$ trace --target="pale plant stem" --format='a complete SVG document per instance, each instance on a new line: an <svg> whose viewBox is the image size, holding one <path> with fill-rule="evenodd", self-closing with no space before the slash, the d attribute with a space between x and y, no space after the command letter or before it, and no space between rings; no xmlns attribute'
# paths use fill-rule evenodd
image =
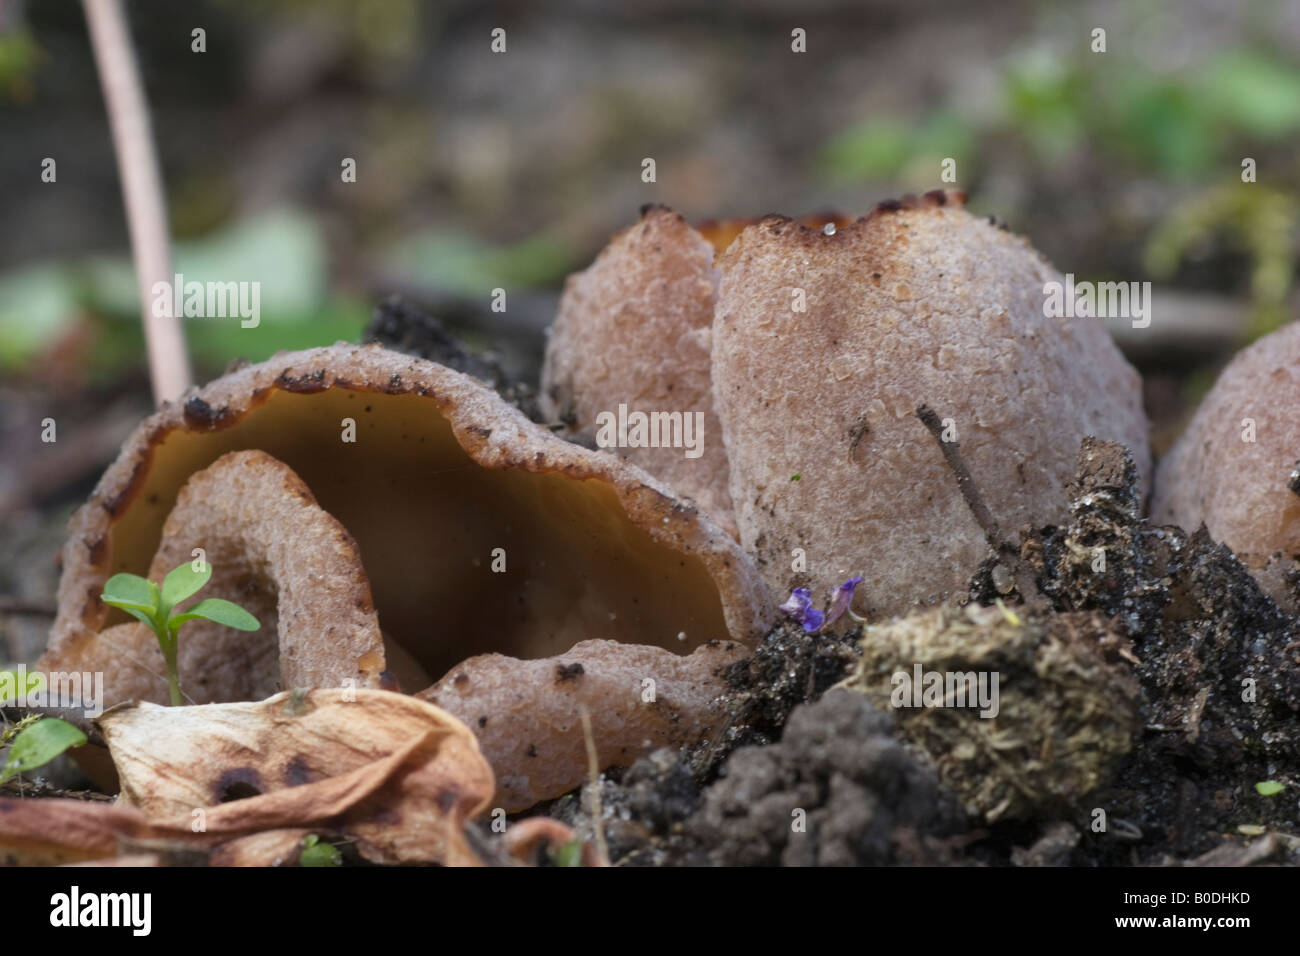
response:
<svg viewBox="0 0 1300 956"><path fill-rule="evenodd" d="M589 780L589 811L592 821L596 845L596 853L600 866L609 866L609 854L603 826L603 813L600 792L600 769L590 715L586 706L583 703L580 707L580 717L583 729L585 746L588 758Z"/></svg>
<svg viewBox="0 0 1300 956"><path fill-rule="evenodd" d="M178 667L178 645L175 637L169 641L160 637L159 641L166 663L171 706L182 706L184 701L179 682Z"/></svg>
<svg viewBox="0 0 1300 956"><path fill-rule="evenodd" d="M108 114L123 191L138 286L151 382L156 404L177 400L193 380L179 316L154 316L152 307L154 283L172 281L172 273L166 209L148 110L120 0L82 0Z"/></svg>

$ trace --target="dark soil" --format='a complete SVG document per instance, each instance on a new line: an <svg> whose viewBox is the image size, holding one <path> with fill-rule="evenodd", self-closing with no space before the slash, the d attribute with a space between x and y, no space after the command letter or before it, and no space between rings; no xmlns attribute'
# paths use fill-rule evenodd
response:
<svg viewBox="0 0 1300 956"><path fill-rule="evenodd" d="M481 353L468 347L447 326L443 321L397 295L390 295L377 306L361 338L362 344L377 343L387 348L439 363L476 378L495 388L508 401L534 421L541 421L535 388L520 376L510 374L502 357L492 352Z"/></svg>
<svg viewBox="0 0 1300 956"><path fill-rule="evenodd" d="M792 710L781 741L765 747L751 746L737 750L727 762L726 775L704 791L699 811L687 821L685 829L703 860L716 865L846 865L951 862L957 844L947 838L966 829L956 801L943 791L933 770L921 763L894 737L892 716L871 706L862 694L835 689L816 702Z"/></svg>
<svg viewBox="0 0 1300 956"><path fill-rule="evenodd" d="M1261 826L1295 835L1299 818L1295 796L1300 768L1300 624L1268 598L1228 548L1213 541L1203 527L1190 535L1177 527L1153 527L1137 517L1132 462L1124 448L1088 439L1081 448L1079 477L1072 489L1072 521L1063 528L1048 528L1026 538L1021 548L1038 565L1042 587L1058 607L1102 610L1133 642L1144 693L1145 727L1106 798L1113 816L1131 822L1142 836L1126 849L1110 841L1097 841L1084 849L1080 863L1128 863L1135 848L1142 859L1207 853L1239 826ZM1110 574L1092 574L1089 557L1097 546L1108 548ZM1289 788L1273 798L1257 794L1254 783L1281 779Z"/></svg>

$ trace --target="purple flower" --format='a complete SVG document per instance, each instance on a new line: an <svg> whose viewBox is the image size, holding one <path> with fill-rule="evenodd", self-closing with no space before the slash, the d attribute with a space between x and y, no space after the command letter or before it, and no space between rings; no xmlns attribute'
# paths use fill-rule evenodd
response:
<svg viewBox="0 0 1300 956"><path fill-rule="evenodd" d="M805 632L814 633L838 619L849 607L855 588L863 579L859 576L847 581L834 591L829 617L818 609L812 606L811 591L807 588L797 588L793 590L789 599L780 606L780 610L792 618L799 619Z"/></svg>
<svg viewBox="0 0 1300 956"><path fill-rule="evenodd" d="M797 588L792 591L790 598L779 609L791 617L801 620L803 628L810 633L814 632L820 628L824 622L824 616L821 611L811 606L811 594L809 588Z"/></svg>
<svg viewBox="0 0 1300 956"><path fill-rule="evenodd" d="M810 607L803 613L802 624L804 630L809 633L815 633L821 629L825 622L825 615L820 610Z"/></svg>
<svg viewBox="0 0 1300 956"><path fill-rule="evenodd" d="M834 593L826 624L834 623L850 606L856 586L862 581L862 576L857 576L848 580L838 587Z"/></svg>
<svg viewBox="0 0 1300 956"><path fill-rule="evenodd" d="M779 609L791 617L801 617L811 604L811 597L809 588L797 588L792 591L790 598Z"/></svg>

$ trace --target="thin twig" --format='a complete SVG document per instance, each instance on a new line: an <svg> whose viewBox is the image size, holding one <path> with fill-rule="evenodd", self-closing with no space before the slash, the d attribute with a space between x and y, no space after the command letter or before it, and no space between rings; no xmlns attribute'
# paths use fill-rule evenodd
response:
<svg viewBox="0 0 1300 956"><path fill-rule="evenodd" d="M169 315L157 316L152 308L154 284L173 281L165 202L145 97L120 0L82 0L113 137L135 265L150 374L155 402L174 401L193 383L180 317Z"/></svg>
<svg viewBox="0 0 1300 956"><path fill-rule="evenodd" d="M959 441L943 439L943 425L938 415L926 403L917 407L915 414L926 427L938 445L949 468L953 472L962 496L983 532L990 549L1008 564L1016 582L1016 588L1023 602L1030 607L1042 606L1046 602L1038 586L1035 573L1021 555L1017 545L1003 538L999 526L982 499L961 453Z"/></svg>
<svg viewBox="0 0 1300 956"><path fill-rule="evenodd" d="M609 855L603 827L602 806L600 791L598 754L596 749L589 711L585 705L580 705L580 714L588 760L590 784L589 788L590 800L589 813L592 819L597 851L601 866L609 866Z"/></svg>
<svg viewBox="0 0 1300 956"><path fill-rule="evenodd" d="M48 617L54 617L57 613L57 608L53 603L30 600L8 596L0 596L0 615Z"/></svg>
<svg viewBox="0 0 1300 956"><path fill-rule="evenodd" d="M982 499L961 454L959 442L944 440L943 435L943 425L937 414L928 405L922 404L916 410L916 415L927 428L937 442L946 462L956 478L959 489L972 513L984 533L989 546L996 551L1004 551L1004 543L996 521Z"/></svg>

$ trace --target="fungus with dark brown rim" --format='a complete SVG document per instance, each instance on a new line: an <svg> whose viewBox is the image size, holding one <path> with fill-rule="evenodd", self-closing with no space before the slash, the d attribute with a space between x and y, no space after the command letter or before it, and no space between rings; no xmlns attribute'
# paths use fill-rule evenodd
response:
<svg viewBox="0 0 1300 956"><path fill-rule="evenodd" d="M164 525L186 482L232 451L259 449L291 472L355 543L384 635L433 679L458 668L472 683L436 699L478 731L495 717L547 723L547 707L561 708L550 726L561 727L576 692L594 715L597 741L605 765L635 759L644 740L629 736L646 710L662 713L675 741L705 730L718 669L768 626L773 606L761 581L735 540L649 475L627 462L565 442L531 422L480 383L444 367L374 347L340 345L273 357L225 376L145 420L70 524L58 613L42 668L65 671L69 662L105 659L103 633L120 623L97 599L106 578L119 571L143 572L224 538L223 521L209 522L197 541L163 536ZM234 578L215 578L205 594L248 602L251 595L275 596L279 648L318 643L323 621L311 610L290 608L266 565L249 560ZM525 766L483 747L499 777L513 780L513 806L556 795L583 780L585 759L543 791L531 785ZM233 669L231 679L208 685L192 681L183 657L181 679L198 701L257 698L268 686L263 671ZM357 623L336 617L340 667L357 672L356 647L376 648L362 591L352 590ZM324 573L322 561L349 543L317 539L264 547L310 578ZM115 677L105 688L106 705L133 695L161 701L164 685L145 663L127 661L136 678ZM518 682L492 690L492 681L476 682L474 657L487 653L521 660ZM596 679L555 687L554 675L527 663L552 656L560 663L581 663ZM378 681L387 664L370 659L361 666L360 686ZM598 677L607 667L642 680L618 684ZM540 764L566 761L537 739ZM278 493L246 509L289 508ZM243 647L272 661L264 636ZM496 673L501 662L489 656L484 671ZM573 648L591 640L589 660ZM146 695L138 682L153 680L154 692Z"/></svg>
<svg viewBox="0 0 1300 956"><path fill-rule="evenodd" d="M928 404L951 428L986 504L1002 529L1048 524L1066 514L1065 493L1081 438L1088 434L1120 441L1131 449L1143 477L1150 469L1139 379L1097 320L1044 318L1044 285L1060 276L1023 240L965 212L961 193L938 193L887 205L835 231L811 229L776 215L744 230L717 262L722 274L713 334L712 371L715 405L726 439L732 496L741 537L775 591L806 585L814 595L828 595L852 576L864 575L854 606L875 614L892 614L960 592L987 551L985 536L915 409Z"/></svg>

